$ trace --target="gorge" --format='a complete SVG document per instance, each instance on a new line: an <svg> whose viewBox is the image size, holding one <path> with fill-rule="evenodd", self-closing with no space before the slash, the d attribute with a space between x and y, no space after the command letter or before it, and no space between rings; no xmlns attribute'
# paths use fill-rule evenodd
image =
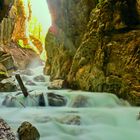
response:
<svg viewBox="0 0 140 140"><path fill-rule="evenodd" d="M139 132L140 124L139 120L140 116L139 112L140 98L140 35L140 0L40 0L39 2L35 0L1 0L0 3L0 139L5 140L34 140L38 139L45 140L86 140L106 140L110 139L117 140L137 140L140 136ZM16 73L20 75L29 95L25 98L15 77ZM2 125L4 120L7 122L15 136L10 138L4 133Z"/></svg>

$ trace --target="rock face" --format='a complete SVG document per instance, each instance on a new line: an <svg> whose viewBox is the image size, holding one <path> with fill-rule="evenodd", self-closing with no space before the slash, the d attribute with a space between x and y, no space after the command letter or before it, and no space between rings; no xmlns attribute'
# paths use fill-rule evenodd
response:
<svg viewBox="0 0 140 140"><path fill-rule="evenodd" d="M6 83L0 83L0 92L12 92L17 91L17 88L15 84L8 82Z"/></svg>
<svg viewBox="0 0 140 140"><path fill-rule="evenodd" d="M25 48L29 48L37 52L37 53L41 53L43 49L42 44L42 43L39 37L35 35L34 36L31 30L30 32L29 25L31 24L30 22L32 19L32 7L30 1L26 2L22 0L1 0L0 5L0 45L7 45L12 42L13 42L19 45L20 47Z"/></svg>
<svg viewBox="0 0 140 140"><path fill-rule="evenodd" d="M66 81L61 79L56 79L58 80L52 80L54 81L50 82L50 86L49 84L48 89L56 89L54 90L61 89L65 89L67 86L67 82Z"/></svg>
<svg viewBox="0 0 140 140"><path fill-rule="evenodd" d="M16 69L15 63L13 58L11 54L10 53L5 51L5 50L1 50L0 53L0 62L2 66L3 64L3 70L5 67L5 73L6 71L9 72ZM0 48L2 49L2 47Z"/></svg>
<svg viewBox="0 0 140 140"><path fill-rule="evenodd" d="M56 118L57 121L63 124L72 125L80 125L81 123L80 118L81 120L80 116L76 115L68 115L66 116L65 116L61 118Z"/></svg>
<svg viewBox="0 0 140 140"><path fill-rule="evenodd" d="M23 122L20 127L19 126L17 133L18 131L18 134L19 140L39 140L40 136L39 132L38 131L31 123L27 122Z"/></svg>
<svg viewBox="0 0 140 140"><path fill-rule="evenodd" d="M3 64L1 62L0 64L0 81L4 80L3 79L7 78L7 71Z"/></svg>
<svg viewBox="0 0 140 140"><path fill-rule="evenodd" d="M47 93L48 99L48 105L51 106L57 106L55 107L61 106L65 106L67 102L65 98L66 97L64 97L60 95L55 94L50 92L51 93Z"/></svg>
<svg viewBox="0 0 140 140"><path fill-rule="evenodd" d="M0 140L16 140L16 138L14 134L11 130L10 126L1 118L0 119Z"/></svg>
<svg viewBox="0 0 140 140"><path fill-rule="evenodd" d="M11 5L15 4L14 3L14 0L8 0L10 1L5 0L1 0L0 5L1 5L0 12L0 44L6 44L10 42L11 41L12 33L14 29L15 19L15 9L14 11L15 7Z"/></svg>
<svg viewBox="0 0 140 140"><path fill-rule="evenodd" d="M52 17L52 24L46 37L46 43L47 59L46 64L45 73L51 75L51 79L57 79L57 78L61 79L66 78L71 66L73 57L77 48L78 48L81 41L83 35L86 29L86 25L87 25L89 19L89 15L91 10L96 4L95 0L72 0L68 1L56 0L48 0L49 7Z"/></svg>
<svg viewBox="0 0 140 140"><path fill-rule="evenodd" d="M39 39L34 37L35 36L30 37L28 34L28 28L27 24L29 24L29 21L31 17L31 6L29 1L26 3L25 1L19 0L0 0L0 81L6 78L7 78L8 74L10 74L18 68L20 69L24 69L30 65L34 61L38 62L40 61L41 62L39 57L33 50L32 46L29 45L29 42L31 42L36 46L40 48L35 48L41 52L42 46L42 45ZM0 87L4 86L0 83ZM1 92L2 90L6 88L1 88ZM8 86L10 85L5 85Z"/></svg>
<svg viewBox="0 0 140 140"><path fill-rule="evenodd" d="M25 10L25 5L24 1L18 0L16 1L15 1L14 5L16 8L16 19L14 29L12 36L12 40L16 42L18 42L19 39L22 39L25 46L26 45L28 44L28 40L27 31L28 30L26 26L27 26L28 20L30 19L31 13L30 11L29 13L29 8L27 9L28 11ZM22 23L22 30L21 28L20 24L21 25Z"/></svg>
<svg viewBox="0 0 140 140"><path fill-rule="evenodd" d="M140 105L140 62L140 43L139 39L140 35L140 4L139 0L105 0L99 1L93 0L65 1L57 0L60 7L58 7L52 2L56 1L48 1L53 22L52 26L49 31L46 37L46 49L48 57L46 63L45 73L51 75L51 79L55 79L60 78L67 80L71 88L81 89L83 90L101 92L108 92L115 93L119 97L128 100L131 104L136 105Z"/></svg>

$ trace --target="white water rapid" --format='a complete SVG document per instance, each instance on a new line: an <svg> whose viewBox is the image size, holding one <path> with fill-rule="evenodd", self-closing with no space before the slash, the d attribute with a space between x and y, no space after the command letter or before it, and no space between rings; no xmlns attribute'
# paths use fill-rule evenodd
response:
<svg viewBox="0 0 140 140"><path fill-rule="evenodd" d="M35 75L29 76L22 74L22 79L24 79L24 84L28 81L32 81L35 85L25 85L30 93L30 97L24 98L22 94L18 95L17 100L13 100L11 105L8 100L5 107L2 104L6 95L15 95L20 92L6 93L0 93L0 117L4 119L12 128L15 133L22 122L27 121L33 124L38 130L41 136L40 140L136 140L140 139L140 122L137 118L140 108L136 107L132 107L125 101L118 99L115 95L104 93L95 93L79 91L67 90L48 90L47 87L49 82L49 78L45 77L45 82L35 82L34 77L38 76L38 75L42 74L42 67L38 67L32 71ZM48 104L47 93L49 92L57 94L64 96L67 102L65 106L49 106ZM45 103L45 107L38 106L38 94L40 94L43 93ZM12 105L14 107L8 107Z"/></svg>

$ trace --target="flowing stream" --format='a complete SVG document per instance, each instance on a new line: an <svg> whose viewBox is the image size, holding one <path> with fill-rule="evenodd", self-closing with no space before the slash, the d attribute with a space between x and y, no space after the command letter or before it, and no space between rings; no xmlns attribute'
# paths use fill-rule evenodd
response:
<svg viewBox="0 0 140 140"><path fill-rule="evenodd" d="M30 76L26 75L27 74L22 74L22 79L24 79L24 83L28 82L29 83L33 82L35 84L25 85L30 93L31 97L24 98L22 94L19 94L20 91L11 93L0 93L0 115L12 128L15 133L20 125L23 121L28 121L32 123L38 130L41 136L40 140L138 140L140 137L140 122L137 118L140 108L136 107L132 107L125 101L118 99L115 95L107 93L98 93L79 91L74 91L69 89L65 90L48 90L47 85L48 87L49 81L49 77L44 76L46 81L35 81L34 78L42 73L42 67L38 67L33 70L34 75ZM58 107L56 106L49 106L47 93L51 93L49 92L64 96L67 102L65 106ZM11 105L7 100L6 106L2 105L4 100L6 96L14 96L19 93L18 100L13 100ZM43 93L45 107L38 106L38 95ZM9 107L12 105L14 107Z"/></svg>

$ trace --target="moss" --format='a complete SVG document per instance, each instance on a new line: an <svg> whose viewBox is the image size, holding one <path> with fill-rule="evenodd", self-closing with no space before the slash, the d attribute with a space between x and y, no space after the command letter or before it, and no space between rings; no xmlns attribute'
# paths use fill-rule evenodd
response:
<svg viewBox="0 0 140 140"><path fill-rule="evenodd" d="M136 9L135 4L136 0L99 0L98 6L92 8L88 5L84 5L91 0L83 1L70 1L69 4L70 4L67 8L67 17L68 15L72 18L70 20L66 18L62 11L63 20L59 20L59 24L56 23L59 29L57 34L47 35L46 44L46 50L48 54L47 64L50 68L51 77L55 78L62 77L67 79L68 83L71 88L76 88L89 91L106 92L110 92L116 94L118 97L129 100L133 105L140 105L139 100L140 86L140 77L139 79L140 71L140 65L139 48L140 40L139 42L140 33L138 28L134 28L132 27L138 23L138 18ZM70 43L66 43L65 39L69 39L72 45L67 45ZM82 13L77 13L82 6ZM65 0L65 5L67 2Z"/></svg>

